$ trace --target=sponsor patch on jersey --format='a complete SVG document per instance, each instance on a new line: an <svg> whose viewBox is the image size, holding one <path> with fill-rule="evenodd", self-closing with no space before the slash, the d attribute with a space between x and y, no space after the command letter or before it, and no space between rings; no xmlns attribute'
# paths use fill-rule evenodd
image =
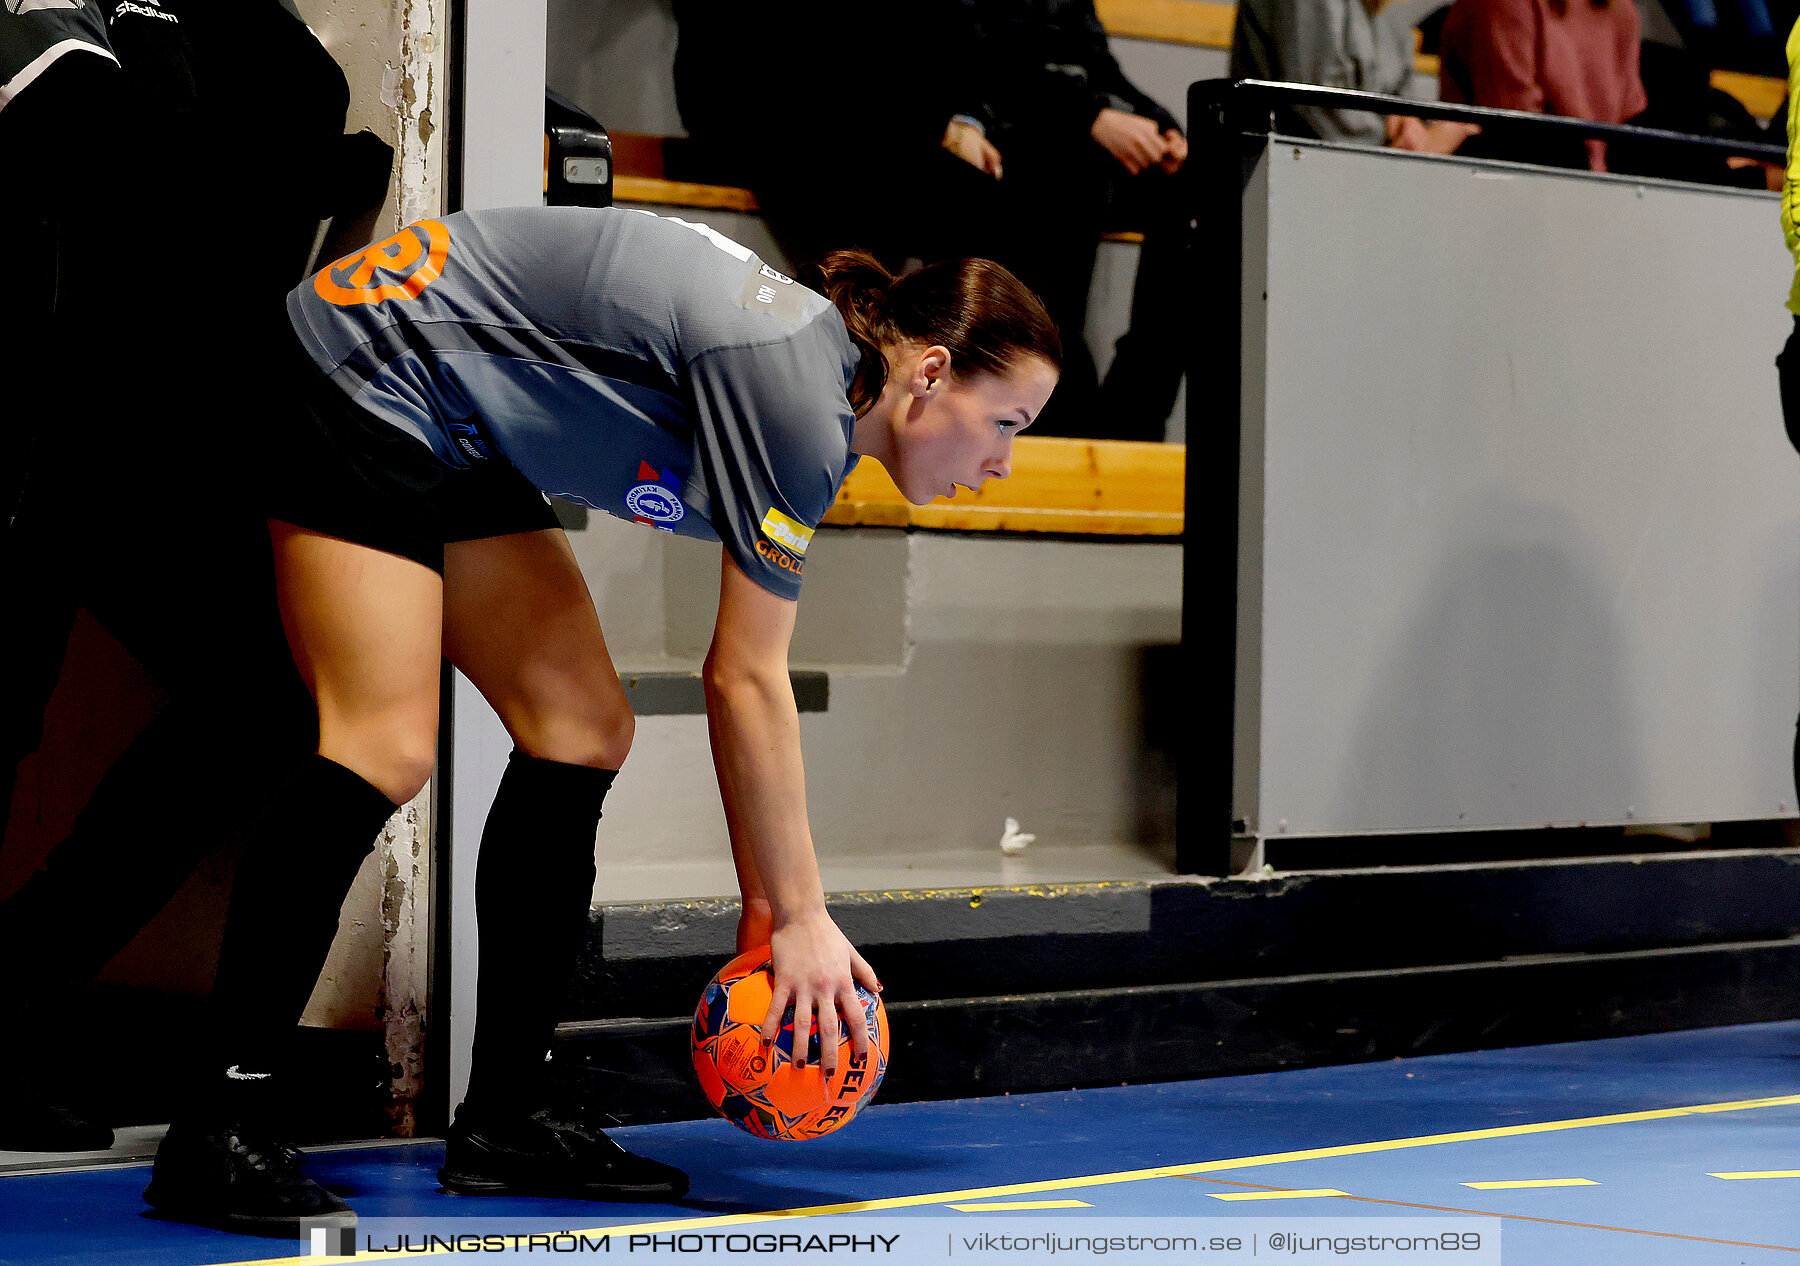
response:
<svg viewBox="0 0 1800 1266"><path fill-rule="evenodd" d="M446 423L446 430L463 458L470 462L488 461L492 455L488 439L477 419L472 418Z"/></svg>
<svg viewBox="0 0 1800 1266"><path fill-rule="evenodd" d="M766 265L760 265L757 271L750 275L740 296L740 305L745 309L770 312L790 321L803 320L808 291L789 278Z"/></svg>
<svg viewBox="0 0 1800 1266"><path fill-rule="evenodd" d="M776 568L790 572L797 577L803 576L804 562L766 540L756 542L756 551L760 557Z"/></svg>
<svg viewBox="0 0 1800 1266"><path fill-rule="evenodd" d="M122 0L115 12L115 16L133 14L159 19L179 24L179 18L174 14L166 12L157 7L157 0L149 0L144 4L135 3L131 0Z"/></svg>
<svg viewBox="0 0 1800 1266"><path fill-rule="evenodd" d="M679 483L672 471L658 472L646 462L640 462L638 477L640 481L626 493L625 504L638 521L660 527L680 521L685 516L686 508L673 488Z"/></svg>
<svg viewBox="0 0 1800 1266"><path fill-rule="evenodd" d="M6 0L6 7L11 13L18 15L32 12L56 10L76 10L84 7L83 0Z"/></svg>
<svg viewBox="0 0 1800 1266"><path fill-rule="evenodd" d="M771 506L760 524L763 534L779 545L795 554L804 556L815 532Z"/></svg>
<svg viewBox="0 0 1800 1266"><path fill-rule="evenodd" d="M391 237L338 260L317 274L312 285L317 296L338 307L416 298L442 273L450 243L448 229L436 220L421 220Z"/></svg>

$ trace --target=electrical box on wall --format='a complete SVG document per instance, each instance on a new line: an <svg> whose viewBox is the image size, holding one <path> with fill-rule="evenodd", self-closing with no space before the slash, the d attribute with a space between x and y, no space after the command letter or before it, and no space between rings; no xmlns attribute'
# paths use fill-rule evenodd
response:
<svg viewBox="0 0 1800 1266"><path fill-rule="evenodd" d="M546 90L545 113L546 157L545 197L548 205L604 207L612 205L613 169L611 141L601 123L558 94Z"/></svg>

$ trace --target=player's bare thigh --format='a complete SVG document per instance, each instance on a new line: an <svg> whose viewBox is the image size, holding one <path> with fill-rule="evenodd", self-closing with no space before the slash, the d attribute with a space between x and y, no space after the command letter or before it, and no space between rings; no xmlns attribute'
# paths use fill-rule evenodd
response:
<svg viewBox="0 0 1800 1266"><path fill-rule="evenodd" d="M319 707L320 753L360 775L398 804L415 795L432 773L437 738L440 643L443 583L435 572L418 562L279 521L270 524L282 617L294 659Z"/></svg>
<svg viewBox="0 0 1800 1266"><path fill-rule="evenodd" d="M518 748L530 755L552 761L614 769L621 767L632 741L634 720L604 641L597 613L568 541L560 530L545 530L446 545L443 651L494 707Z"/></svg>

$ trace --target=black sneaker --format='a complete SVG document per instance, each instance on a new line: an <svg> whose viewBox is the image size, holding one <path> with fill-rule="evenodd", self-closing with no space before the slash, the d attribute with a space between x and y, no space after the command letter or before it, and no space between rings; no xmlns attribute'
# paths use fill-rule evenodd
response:
<svg viewBox="0 0 1800 1266"><path fill-rule="evenodd" d="M518 1118L472 1118L466 1107L459 1110L447 1141L445 1162L438 1175L442 1187L457 1194L535 1196L621 1202L665 1202L678 1200L689 1191L688 1177L678 1169L628 1152L596 1128L552 1119L546 1111Z"/></svg>
<svg viewBox="0 0 1800 1266"><path fill-rule="evenodd" d="M245 1129L233 1123L213 1129L179 1124L173 1125L156 1153L151 1182L142 1195L163 1218L250 1235L298 1238L304 1224L355 1227L356 1213L343 1201L307 1177L301 1169L302 1153L264 1131Z"/></svg>
<svg viewBox="0 0 1800 1266"><path fill-rule="evenodd" d="M25 1091L0 1104L0 1150L46 1152L104 1151L113 1147L114 1133L110 1128L89 1122L69 1109L50 1103L34 1092Z"/></svg>

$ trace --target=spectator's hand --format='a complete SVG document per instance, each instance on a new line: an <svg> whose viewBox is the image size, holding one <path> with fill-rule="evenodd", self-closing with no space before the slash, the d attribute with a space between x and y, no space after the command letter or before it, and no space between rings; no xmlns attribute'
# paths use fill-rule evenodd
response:
<svg viewBox="0 0 1800 1266"><path fill-rule="evenodd" d="M1728 170L1742 170L1755 166L1763 169L1765 189L1770 192L1783 192L1786 186L1786 169L1780 164L1739 156L1730 156L1725 159Z"/></svg>
<svg viewBox="0 0 1800 1266"><path fill-rule="evenodd" d="M1417 152L1425 150L1427 138L1423 121L1408 115L1393 114L1386 117L1386 142L1389 147Z"/></svg>
<svg viewBox="0 0 1800 1266"><path fill-rule="evenodd" d="M1166 152L1159 163L1168 174L1176 173L1184 163L1189 151L1188 144L1184 135L1178 130L1171 129L1163 132L1163 138L1167 146Z"/></svg>
<svg viewBox="0 0 1800 1266"><path fill-rule="evenodd" d="M1170 146L1154 120L1110 108L1102 108L1091 127L1091 137L1104 148L1133 176L1154 164L1162 162Z"/></svg>
<svg viewBox="0 0 1800 1266"><path fill-rule="evenodd" d="M1388 146L1420 153L1451 154L1470 136L1480 132L1478 125L1442 120L1424 121L1408 115L1389 115L1387 119Z"/></svg>
<svg viewBox="0 0 1800 1266"><path fill-rule="evenodd" d="M941 143L944 148L971 165L997 179L1002 177L1001 154L979 129L965 122L953 121L947 125Z"/></svg>
<svg viewBox="0 0 1800 1266"><path fill-rule="evenodd" d="M1479 125L1447 120L1434 120L1423 124L1427 141L1423 152L1445 155L1455 152L1466 139L1481 132Z"/></svg>

